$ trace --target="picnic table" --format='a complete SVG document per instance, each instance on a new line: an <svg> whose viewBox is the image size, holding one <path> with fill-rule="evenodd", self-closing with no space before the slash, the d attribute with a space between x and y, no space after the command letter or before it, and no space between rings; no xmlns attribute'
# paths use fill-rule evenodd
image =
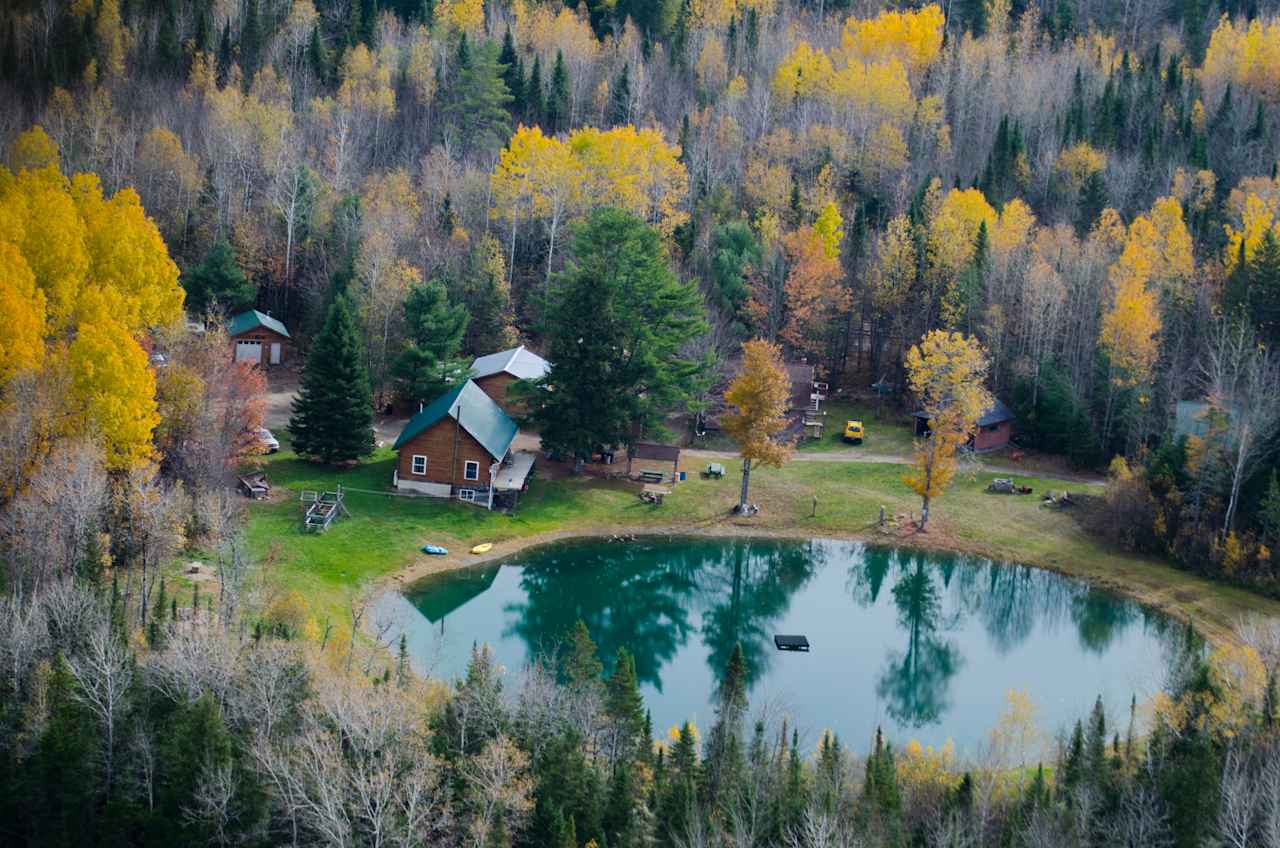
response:
<svg viewBox="0 0 1280 848"><path fill-rule="evenodd" d="M716 462L709 463L703 475L708 478L723 478L725 474L725 468L723 464Z"/></svg>
<svg viewBox="0 0 1280 848"><path fill-rule="evenodd" d="M642 501L656 505L661 505L665 496L671 494L671 490L665 487L652 484L646 484L640 493L640 498Z"/></svg>
<svg viewBox="0 0 1280 848"><path fill-rule="evenodd" d="M654 484L663 482L664 476L662 473L653 471L643 471L638 475L640 480L648 484Z"/></svg>

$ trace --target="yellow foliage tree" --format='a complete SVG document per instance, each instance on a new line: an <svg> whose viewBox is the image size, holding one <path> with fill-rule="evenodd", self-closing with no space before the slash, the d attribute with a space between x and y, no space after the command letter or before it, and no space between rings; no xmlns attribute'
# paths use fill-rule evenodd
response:
<svg viewBox="0 0 1280 848"><path fill-rule="evenodd" d="M1054 168L1064 176L1071 192L1078 192L1092 174L1104 170L1107 163L1106 153L1095 148L1085 141L1081 141L1060 153Z"/></svg>
<svg viewBox="0 0 1280 848"><path fill-rule="evenodd" d="M106 463L109 468L123 470L146 463L152 456L152 433L159 421L154 375L149 366L147 353L129 331L126 325L109 317L109 307L104 303L93 309L93 316L80 325L67 353L67 360L71 378L70 402L72 418L78 429L96 434L102 441Z"/></svg>
<svg viewBox="0 0 1280 848"><path fill-rule="evenodd" d="M886 11L871 19L848 18L842 36L842 47L845 52L866 61L896 58L914 72L922 71L936 59L941 51L945 18L941 8L936 4L930 4L916 11Z"/></svg>
<svg viewBox="0 0 1280 848"><path fill-rule="evenodd" d="M829 258L837 260L840 254L840 249L845 233L843 229L843 220L834 201L828 201L817 218L813 226L814 230L821 236L824 251Z"/></svg>
<svg viewBox="0 0 1280 848"><path fill-rule="evenodd" d="M988 232L994 231L997 220L996 212L978 188L963 189L952 189L942 200L936 211L929 220L928 236L931 255L936 266L936 273L943 279L954 278L972 260L975 248L975 241L980 225L986 223Z"/></svg>
<svg viewBox="0 0 1280 848"><path fill-rule="evenodd" d="M928 423L929 435L916 441L912 471L901 479L922 498L922 513L919 527L923 530L927 524L931 501L942 494L954 475L957 449L968 440L977 421L994 401L984 384L989 365L986 353L977 339L959 333L935 330L923 336L919 344L911 347L905 358L909 387Z"/></svg>
<svg viewBox="0 0 1280 848"><path fill-rule="evenodd" d="M738 512L745 512L748 503L750 471L753 464L779 467L790 457L792 445L778 441L778 435L786 429L786 416L790 399L790 379L785 369L779 345L758 338L742 345L742 367L723 397L732 410L721 417L721 427L737 445L743 460L742 484Z"/></svg>
<svg viewBox="0 0 1280 848"><path fill-rule="evenodd" d="M1273 102L1280 100L1280 18L1254 19L1245 27L1237 27L1225 13L1210 38L1201 72L1206 88L1220 90L1229 82L1252 91Z"/></svg>
<svg viewBox="0 0 1280 848"><path fill-rule="evenodd" d="M39 124L22 133L14 140L7 157L9 167L16 172L24 170L36 170L59 165L60 152L58 147Z"/></svg>
<svg viewBox="0 0 1280 848"><path fill-rule="evenodd" d="M19 371L40 368L44 355L45 315L44 294L37 287L34 275L16 246L0 240L0 389Z"/></svg>

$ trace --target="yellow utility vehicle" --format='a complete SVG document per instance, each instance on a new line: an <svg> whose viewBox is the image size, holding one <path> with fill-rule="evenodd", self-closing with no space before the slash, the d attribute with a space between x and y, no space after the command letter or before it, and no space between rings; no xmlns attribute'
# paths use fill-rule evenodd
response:
<svg viewBox="0 0 1280 848"><path fill-rule="evenodd" d="M855 444L861 444L864 439L864 427L862 421L858 420L848 420L843 431L842 437L844 442Z"/></svg>

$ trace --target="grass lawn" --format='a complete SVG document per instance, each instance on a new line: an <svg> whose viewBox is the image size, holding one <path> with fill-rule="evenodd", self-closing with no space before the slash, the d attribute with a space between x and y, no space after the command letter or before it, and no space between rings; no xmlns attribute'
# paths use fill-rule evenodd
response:
<svg viewBox="0 0 1280 848"><path fill-rule="evenodd" d="M805 452L861 452L869 454L908 455L913 447L912 423L910 417L896 410L891 403L885 403L883 413L879 412L875 403L871 401L845 401L839 400L825 404L823 408L826 413L823 437L816 440L803 440L798 449ZM845 444L842 438L845 423L850 419L862 420L865 430L865 439L862 445Z"/></svg>

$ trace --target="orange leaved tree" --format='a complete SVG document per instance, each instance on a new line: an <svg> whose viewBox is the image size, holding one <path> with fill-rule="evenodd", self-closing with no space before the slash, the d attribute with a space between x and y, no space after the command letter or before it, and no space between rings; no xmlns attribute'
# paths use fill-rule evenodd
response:
<svg viewBox="0 0 1280 848"><path fill-rule="evenodd" d="M722 418L721 427L735 442L743 459L743 471L739 510L744 512L748 499L751 464L779 467L790 457L792 444L779 441L777 437L786 427L786 417L790 396L790 380L784 367L779 345L758 339L743 343L742 368L725 393L725 401L733 410Z"/></svg>

